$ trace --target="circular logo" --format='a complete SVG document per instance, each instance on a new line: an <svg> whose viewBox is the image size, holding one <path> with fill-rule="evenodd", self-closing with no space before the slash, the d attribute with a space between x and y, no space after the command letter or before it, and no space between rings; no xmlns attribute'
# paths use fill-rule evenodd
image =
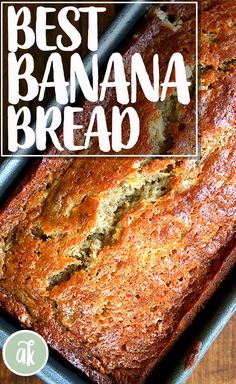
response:
<svg viewBox="0 0 236 384"><path fill-rule="evenodd" d="M3 358L4 362L9 370L18 375L23 376L30 376L35 374L42 370L46 364L48 359L48 347L45 341L38 333L28 330L22 330L12 334L10 337L8 337L3 347Z"/></svg>

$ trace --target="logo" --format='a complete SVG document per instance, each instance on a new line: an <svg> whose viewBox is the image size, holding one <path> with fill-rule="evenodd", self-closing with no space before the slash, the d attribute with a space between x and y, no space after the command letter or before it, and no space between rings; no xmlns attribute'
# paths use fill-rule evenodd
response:
<svg viewBox="0 0 236 384"><path fill-rule="evenodd" d="M22 330L12 334L5 342L3 348L3 359L5 364L9 370L18 375L23 376L30 376L35 374L42 370L46 364L48 359L48 347L44 339L37 333L32 331L26 330Z"/></svg>

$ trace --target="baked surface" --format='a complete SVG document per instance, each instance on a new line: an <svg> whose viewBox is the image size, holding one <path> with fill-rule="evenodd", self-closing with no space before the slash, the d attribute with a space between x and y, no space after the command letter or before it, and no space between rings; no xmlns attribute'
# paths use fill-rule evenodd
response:
<svg viewBox="0 0 236 384"><path fill-rule="evenodd" d="M46 158L36 163L23 182L0 212L0 303L5 309L27 326L41 333L50 345L97 383L143 383L152 369L179 335L183 331L235 262L233 254L236 198L235 181L236 150L235 145L235 100L236 68L234 59L236 28L236 2L230 1L201 1L201 29L200 70L201 74L200 97L200 128L201 154L198 159L155 159L151 162L136 158L122 159L98 159ZM186 48L192 42L194 18L187 6L168 5L161 13L156 8L149 13L136 35L125 47L124 57L128 62L131 52L149 52L163 41L171 43L178 34L179 50ZM184 124L177 119L169 124L168 129L173 141L169 152L192 149L192 115L187 107L184 111ZM148 132L153 121L162 122L159 106L144 102L141 95L138 103L144 105L142 117ZM195 59L190 48L185 53L190 70L194 71ZM166 13L176 15L172 23L163 18ZM89 116L90 104L86 103L85 120ZM106 102L111 104L113 95L109 95ZM184 41L179 40L182 35L186 36Z"/></svg>

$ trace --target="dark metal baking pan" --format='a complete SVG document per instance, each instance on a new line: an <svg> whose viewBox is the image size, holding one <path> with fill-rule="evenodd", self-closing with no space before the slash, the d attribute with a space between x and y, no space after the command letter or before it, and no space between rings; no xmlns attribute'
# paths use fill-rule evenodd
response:
<svg viewBox="0 0 236 384"><path fill-rule="evenodd" d="M236 286L233 271L225 280L217 291L209 301L204 310L199 314L191 325L184 333L179 340L167 355L157 367L148 381L149 384L180 384L184 382L228 321L236 309ZM121 41L137 21L145 12L147 5L138 3L125 6L112 24L105 33L100 42L100 51L101 59L105 61L111 52ZM49 360L47 366L37 375L48 384L85 384L89 383L88 379L84 377L81 373L69 364L56 353L51 350ZM30 162L30 158L20 157L18 158L9 158L0 165L0 202L2 203L8 193L9 189L14 187L15 184L20 177L25 168ZM20 329L20 325L15 321L3 312L0 312L0 348L11 333ZM199 355L193 366L186 370L185 365L186 356L191 349L196 340L201 342L201 347ZM89 56L86 60L88 72L89 74Z"/></svg>
<svg viewBox="0 0 236 384"><path fill-rule="evenodd" d="M216 292L208 302L204 309L198 315L193 322L183 334L174 346L153 372L148 380L147 384L183 384L204 355L215 339L222 330L236 310L236 292L235 271L234 269L221 285ZM54 352L50 349L50 356L46 367L37 375L48 384L90 384L89 380L82 375L82 374ZM20 329L19 324L11 319L9 316L0 311L0 348L7 338L14 332ZM196 341L201 342L201 346L199 354L196 361L189 369L185 369L186 357L193 347Z"/></svg>

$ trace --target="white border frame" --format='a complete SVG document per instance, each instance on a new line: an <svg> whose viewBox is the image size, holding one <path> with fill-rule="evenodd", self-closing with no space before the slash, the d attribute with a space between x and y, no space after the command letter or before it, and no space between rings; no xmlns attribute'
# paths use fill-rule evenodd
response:
<svg viewBox="0 0 236 384"><path fill-rule="evenodd" d="M116 157L125 158L129 157L162 158L198 158L199 154L198 123L198 1L176 1L171 4L195 4L196 16L196 41L195 45L196 57L196 100L195 104L196 108L195 110L196 114L195 124L196 134L195 138L196 148L195 154L179 155L172 154L154 155L121 155L117 154L113 155L100 155L96 154L92 155L90 154L86 155L82 154L66 155L35 154L27 155L7 154L3 154L3 77L3 51L3 5L20 4L45 4L43 5L52 4L65 4L58 1L49 1L45 2L41 1L1 1L1 53L1 73L0 77L1 81L1 125L0 129L1 141L1 157L6 158L14 158L25 157L29 158L46 157L91 157L99 157L103 158L110 157ZM115 1L116 4L143 4L141 3L150 4L170 4L170 1ZM94 1L70 1L66 4L94 4ZM97 4L114 4L114 1L96 1Z"/></svg>

